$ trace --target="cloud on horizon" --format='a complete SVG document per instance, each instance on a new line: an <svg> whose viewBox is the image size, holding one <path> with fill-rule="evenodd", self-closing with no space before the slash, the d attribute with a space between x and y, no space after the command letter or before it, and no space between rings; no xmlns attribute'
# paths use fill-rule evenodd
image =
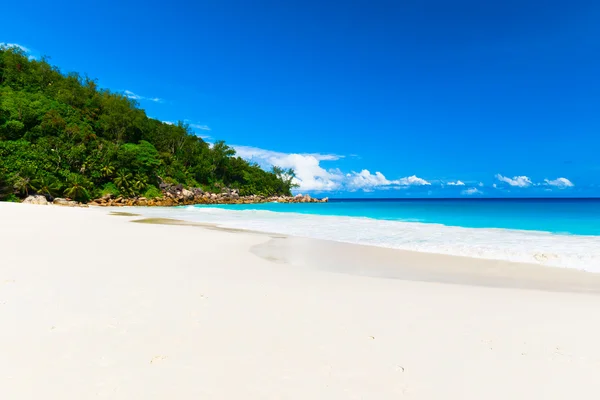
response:
<svg viewBox="0 0 600 400"><path fill-rule="evenodd" d="M401 186L427 186L432 184L424 179L420 178L415 175L412 175L412 176L401 178L397 180L392 182Z"/></svg>
<svg viewBox="0 0 600 400"><path fill-rule="evenodd" d="M394 180L388 180L382 173L378 171L373 174L368 170L364 169L360 172L353 172L346 174L347 179L345 183L346 188L351 191L361 190L366 191L371 191L377 188L389 188L398 189L410 186L422 186L431 185L431 183L414 175Z"/></svg>
<svg viewBox="0 0 600 400"><path fill-rule="evenodd" d="M500 181L508 184L511 186L516 187L525 188L533 186L535 187L544 186L551 186L560 189L570 188L575 186L569 179L562 177L557 178L553 180L545 179L544 178L544 182L538 183L534 183L529 177L525 176L516 176L512 178L506 177L498 173L495 177ZM493 187L498 189L501 187L494 183Z"/></svg>
<svg viewBox="0 0 600 400"><path fill-rule="evenodd" d="M562 189L575 186L569 179L562 177L560 177L554 180L545 179L544 181L546 185L557 187L557 188Z"/></svg>
<svg viewBox="0 0 600 400"><path fill-rule="evenodd" d="M454 182L448 182L447 185L450 186L465 186L465 183L460 180L458 180Z"/></svg>
<svg viewBox="0 0 600 400"><path fill-rule="evenodd" d="M479 194L480 195L484 193L478 189L474 187L463 190L461 193L463 195L475 195Z"/></svg>
<svg viewBox="0 0 600 400"><path fill-rule="evenodd" d="M240 157L255 163L266 169L276 166L293 169L296 174L295 183L299 184L298 191L308 191L325 192L329 191L370 192L376 190L405 189L411 187L431 186L433 181L434 186L467 187L467 182L460 180L452 181L445 183L435 180L429 181L414 175L394 179L390 179L379 171L372 172L367 169L357 171L344 172L337 168L325 168L320 162L335 161L345 158L344 156L333 154L309 153L286 153L268 150L250 146L232 146ZM493 177L500 182L512 187L523 188L546 186L561 189L573 187L574 185L568 178L560 177L553 180L545 179L543 183L535 183L526 175L510 177L497 174ZM465 196L482 195L485 193L480 188L485 187L484 182L470 182L468 188L461 190L460 194ZM503 189L502 184L492 183L492 187L499 190Z"/></svg>
<svg viewBox="0 0 600 400"><path fill-rule="evenodd" d="M299 185L298 190L311 191L330 191L337 190L342 187L342 183L344 176L341 171L333 169L327 170L320 166L320 161L335 161L344 157L332 154L305 154L285 153L262 149L249 146L232 146L236 151L237 155L249 161L254 162L264 168L269 168L273 166L278 166L285 169L292 168L296 174L295 182Z"/></svg>
<svg viewBox="0 0 600 400"><path fill-rule="evenodd" d="M533 185L533 184L530 178L526 176L515 176L512 178L506 177L500 174L496 174L496 179L497 179L510 185L510 186L521 187L527 187Z"/></svg>
<svg viewBox="0 0 600 400"><path fill-rule="evenodd" d="M295 182L299 185L296 191L356 191L361 190L367 192L377 189L399 189L414 186L431 185L428 181L414 175L394 180L389 180L379 171L372 173L365 168L359 172L352 171L347 174L338 169L325 169L319 164L323 161L336 161L344 158L344 156L333 154L307 153L285 153L267 150L249 146L232 146L240 157L256 163L263 167L268 168L275 165L284 168L292 168L296 174Z"/></svg>

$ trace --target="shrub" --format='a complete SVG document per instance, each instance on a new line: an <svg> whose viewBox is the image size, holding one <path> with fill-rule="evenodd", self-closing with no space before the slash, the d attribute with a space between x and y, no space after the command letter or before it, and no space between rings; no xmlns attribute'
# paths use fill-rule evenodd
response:
<svg viewBox="0 0 600 400"><path fill-rule="evenodd" d="M148 185L147 189L144 194L144 197L148 199L153 199L162 197L162 193L161 192L156 186L152 185Z"/></svg>
<svg viewBox="0 0 600 400"><path fill-rule="evenodd" d="M101 194L103 196L107 195L111 195L115 197L119 196L120 193L116 186L111 182L107 182L103 187Z"/></svg>

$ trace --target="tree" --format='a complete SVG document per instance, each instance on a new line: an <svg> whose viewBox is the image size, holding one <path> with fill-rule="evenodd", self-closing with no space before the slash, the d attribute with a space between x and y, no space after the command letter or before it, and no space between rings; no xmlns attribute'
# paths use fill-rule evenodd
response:
<svg viewBox="0 0 600 400"><path fill-rule="evenodd" d="M295 172L292 168L286 169L281 168L277 166L272 166L272 173L275 174L278 179L282 185L282 191L286 192L290 192L294 188L300 186L296 183L294 181L296 177Z"/></svg>
<svg viewBox="0 0 600 400"><path fill-rule="evenodd" d="M61 187L60 183L54 177L50 176L42 176L37 178L32 181L31 186L38 194L43 195L50 198L55 197L59 192L60 194Z"/></svg>
<svg viewBox="0 0 600 400"><path fill-rule="evenodd" d="M117 154L117 162L120 168L129 170L130 171L135 171L147 177L151 177L155 176L155 172L161 164L158 152L152 144L146 141L140 141L139 144L128 143L121 146L120 147Z"/></svg>
<svg viewBox="0 0 600 400"><path fill-rule="evenodd" d="M9 185L7 174L6 176L6 171L0 169L0 201L7 199L12 193L13 195L13 191L10 184Z"/></svg>
<svg viewBox="0 0 600 400"><path fill-rule="evenodd" d="M136 193L141 193L145 189L147 185L147 181L146 177L140 174L136 174L134 177L132 185L133 189L135 189Z"/></svg>
<svg viewBox="0 0 600 400"><path fill-rule="evenodd" d="M29 195L29 190L32 189L31 182L31 178L30 178L26 176L22 176L17 174L14 179L13 187L16 192L22 195L27 196Z"/></svg>
<svg viewBox="0 0 600 400"><path fill-rule="evenodd" d="M195 134L186 123L165 123L148 117L135 101L122 94L98 88L96 81L75 73L64 74L45 60L30 60L22 49L0 47L0 163L4 188L9 187L9 195L26 196L32 191L48 196L69 193L69 197L85 199L89 196L100 196L108 183L114 183L125 197L138 195L159 183L158 176L171 183L187 186L201 186L207 190L219 190L223 187L237 188L245 194L289 194L293 181L284 173L268 172L235 155L235 150L222 141L217 141L211 146Z"/></svg>
<svg viewBox="0 0 600 400"><path fill-rule="evenodd" d="M235 150L227 145L226 145L224 141L216 141L212 147L210 153L212 157L212 162L214 166L214 172L216 175L216 177L221 176L225 178L227 176L228 168L230 164L230 158L235 155Z"/></svg>
<svg viewBox="0 0 600 400"><path fill-rule="evenodd" d="M101 168L101 173L103 177L112 177L115 171L115 169L113 165L109 164L103 164Z"/></svg>
<svg viewBox="0 0 600 400"><path fill-rule="evenodd" d="M132 174L128 172L125 170L119 170L116 175L114 182L118 189L123 193L127 194L131 193L131 184Z"/></svg>
<svg viewBox="0 0 600 400"><path fill-rule="evenodd" d="M64 195L75 200L80 201L86 201L90 198L88 190L89 182L82 175L76 174L70 174L67 184L67 187L64 192Z"/></svg>

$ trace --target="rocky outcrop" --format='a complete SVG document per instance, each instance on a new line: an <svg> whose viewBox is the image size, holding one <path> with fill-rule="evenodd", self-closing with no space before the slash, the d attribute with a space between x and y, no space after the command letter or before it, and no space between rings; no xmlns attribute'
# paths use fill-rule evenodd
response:
<svg viewBox="0 0 600 400"><path fill-rule="evenodd" d="M194 199L195 195L192 191L186 189L182 189L181 194L181 195L184 199L189 200Z"/></svg>
<svg viewBox="0 0 600 400"><path fill-rule="evenodd" d="M81 206L80 205L80 203L70 200L62 198L57 198L53 200L52 204L60 206L73 207Z"/></svg>
<svg viewBox="0 0 600 400"><path fill-rule="evenodd" d="M28 196L23 202L25 204L45 205L49 204L45 196L41 195L30 195L32 196Z"/></svg>
<svg viewBox="0 0 600 400"><path fill-rule="evenodd" d="M273 202L284 203L321 203L328 202L328 198L320 199L313 198L309 195L298 194L294 196L261 196L257 195L241 196L237 189L222 188L220 193L214 193L206 192L200 188L185 188L181 185L170 185L161 181L160 186L162 196L158 198L150 199L143 197L128 198L118 197L108 194L100 198L93 200L86 204L79 203L70 199L58 198L49 203L45 197L41 195L33 195L26 198L22 203L44 205L51 204L59 206L74 207L100 206L104 207L111 206L115 207L130 206L160 206L164 207L203 204L249 204Z"/></svg>
<svg viewBox="0 0 600 400"><path fill-rule="evenodd" d="M25 204L47 205L51 205L71 207L88 207L88 205L83 203L79 203L79 202L68 199L62 198L56 198L50 203L45 196L41 195L31 195L26 198L23 202Z"/></svg>
<svg viewBox="0 0 600 400"><path fill-rule="evenodd" d="M313 198L309 195L283 196L272 196L268 197L255 195L247 196L240 196L238 190L223 190L220 194L205 192L197 188L189 189L181 188L181 190L172 190L168 189L163 192L163 198L148 199L144 197L132 198L126 198L120 197L113 199L112 196L106 196L92 201L88 205L99 206L164 206L162 207L202 204L249 204L273 202L286 203L323 203L328 201L328 199L319 199Z"/></svg>

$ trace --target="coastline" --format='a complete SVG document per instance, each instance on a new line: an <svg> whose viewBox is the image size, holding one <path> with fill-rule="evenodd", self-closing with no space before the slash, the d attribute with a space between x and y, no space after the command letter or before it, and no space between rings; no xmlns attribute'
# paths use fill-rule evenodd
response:
<svg viewBox="0 0 600 400"><path fill-rule="evenodd" d="M276 233L282 235L301 237L424 253L459 256L484 260L495 260L564 268L600 273L600 236L553 233L542 231L496 228L478 228L411 221L400 221L354 216L312 213L316 205L293 205L272 203L260 207L236 208L231 209L218 207L136 208L127 209L149 218L168 218L238 229ZM305 207L298 212L294 212L294 207Z"/></svg>
<svg viewBox="0 0 600 400"><path fill-rule="evenodd" d="M131 223L140 216L108 215L111 209L47 207L0 203L2 255L0 297L0 323L7 327L0 334L0 376L4 377L0 395L7 398L79 399L94 393L97 397L114 399L147 398L281 398L290 399L323 398L432 399L450 397L469 399L498 399L528 397L552 399L588 398L600 395L600 385L593 374L600 361L600 326L593 317L600 303L597 275L578 271L410 252L339 243L205 227ZM533 268L511 281L497 275L504 268ZM587 286L575 287L581 277L589 278ZM478 267L483 277L472 275Z"/></svg>
<svg viewBox="0 0 600 400"><path fill-rule="evenodd" d="M132 217L130 222L135 223L194 227L225 232L243 233L268 237L268 241L252 247L250 252L269 261L301 267L360 276L477 286L583 293L600 293L600 274L579 270L552 266L423 252L388 248L329 240L298 237L276 233L224 227L212 224L165 218L147 218L139 214L119 213L118 215Z"/></svg>

